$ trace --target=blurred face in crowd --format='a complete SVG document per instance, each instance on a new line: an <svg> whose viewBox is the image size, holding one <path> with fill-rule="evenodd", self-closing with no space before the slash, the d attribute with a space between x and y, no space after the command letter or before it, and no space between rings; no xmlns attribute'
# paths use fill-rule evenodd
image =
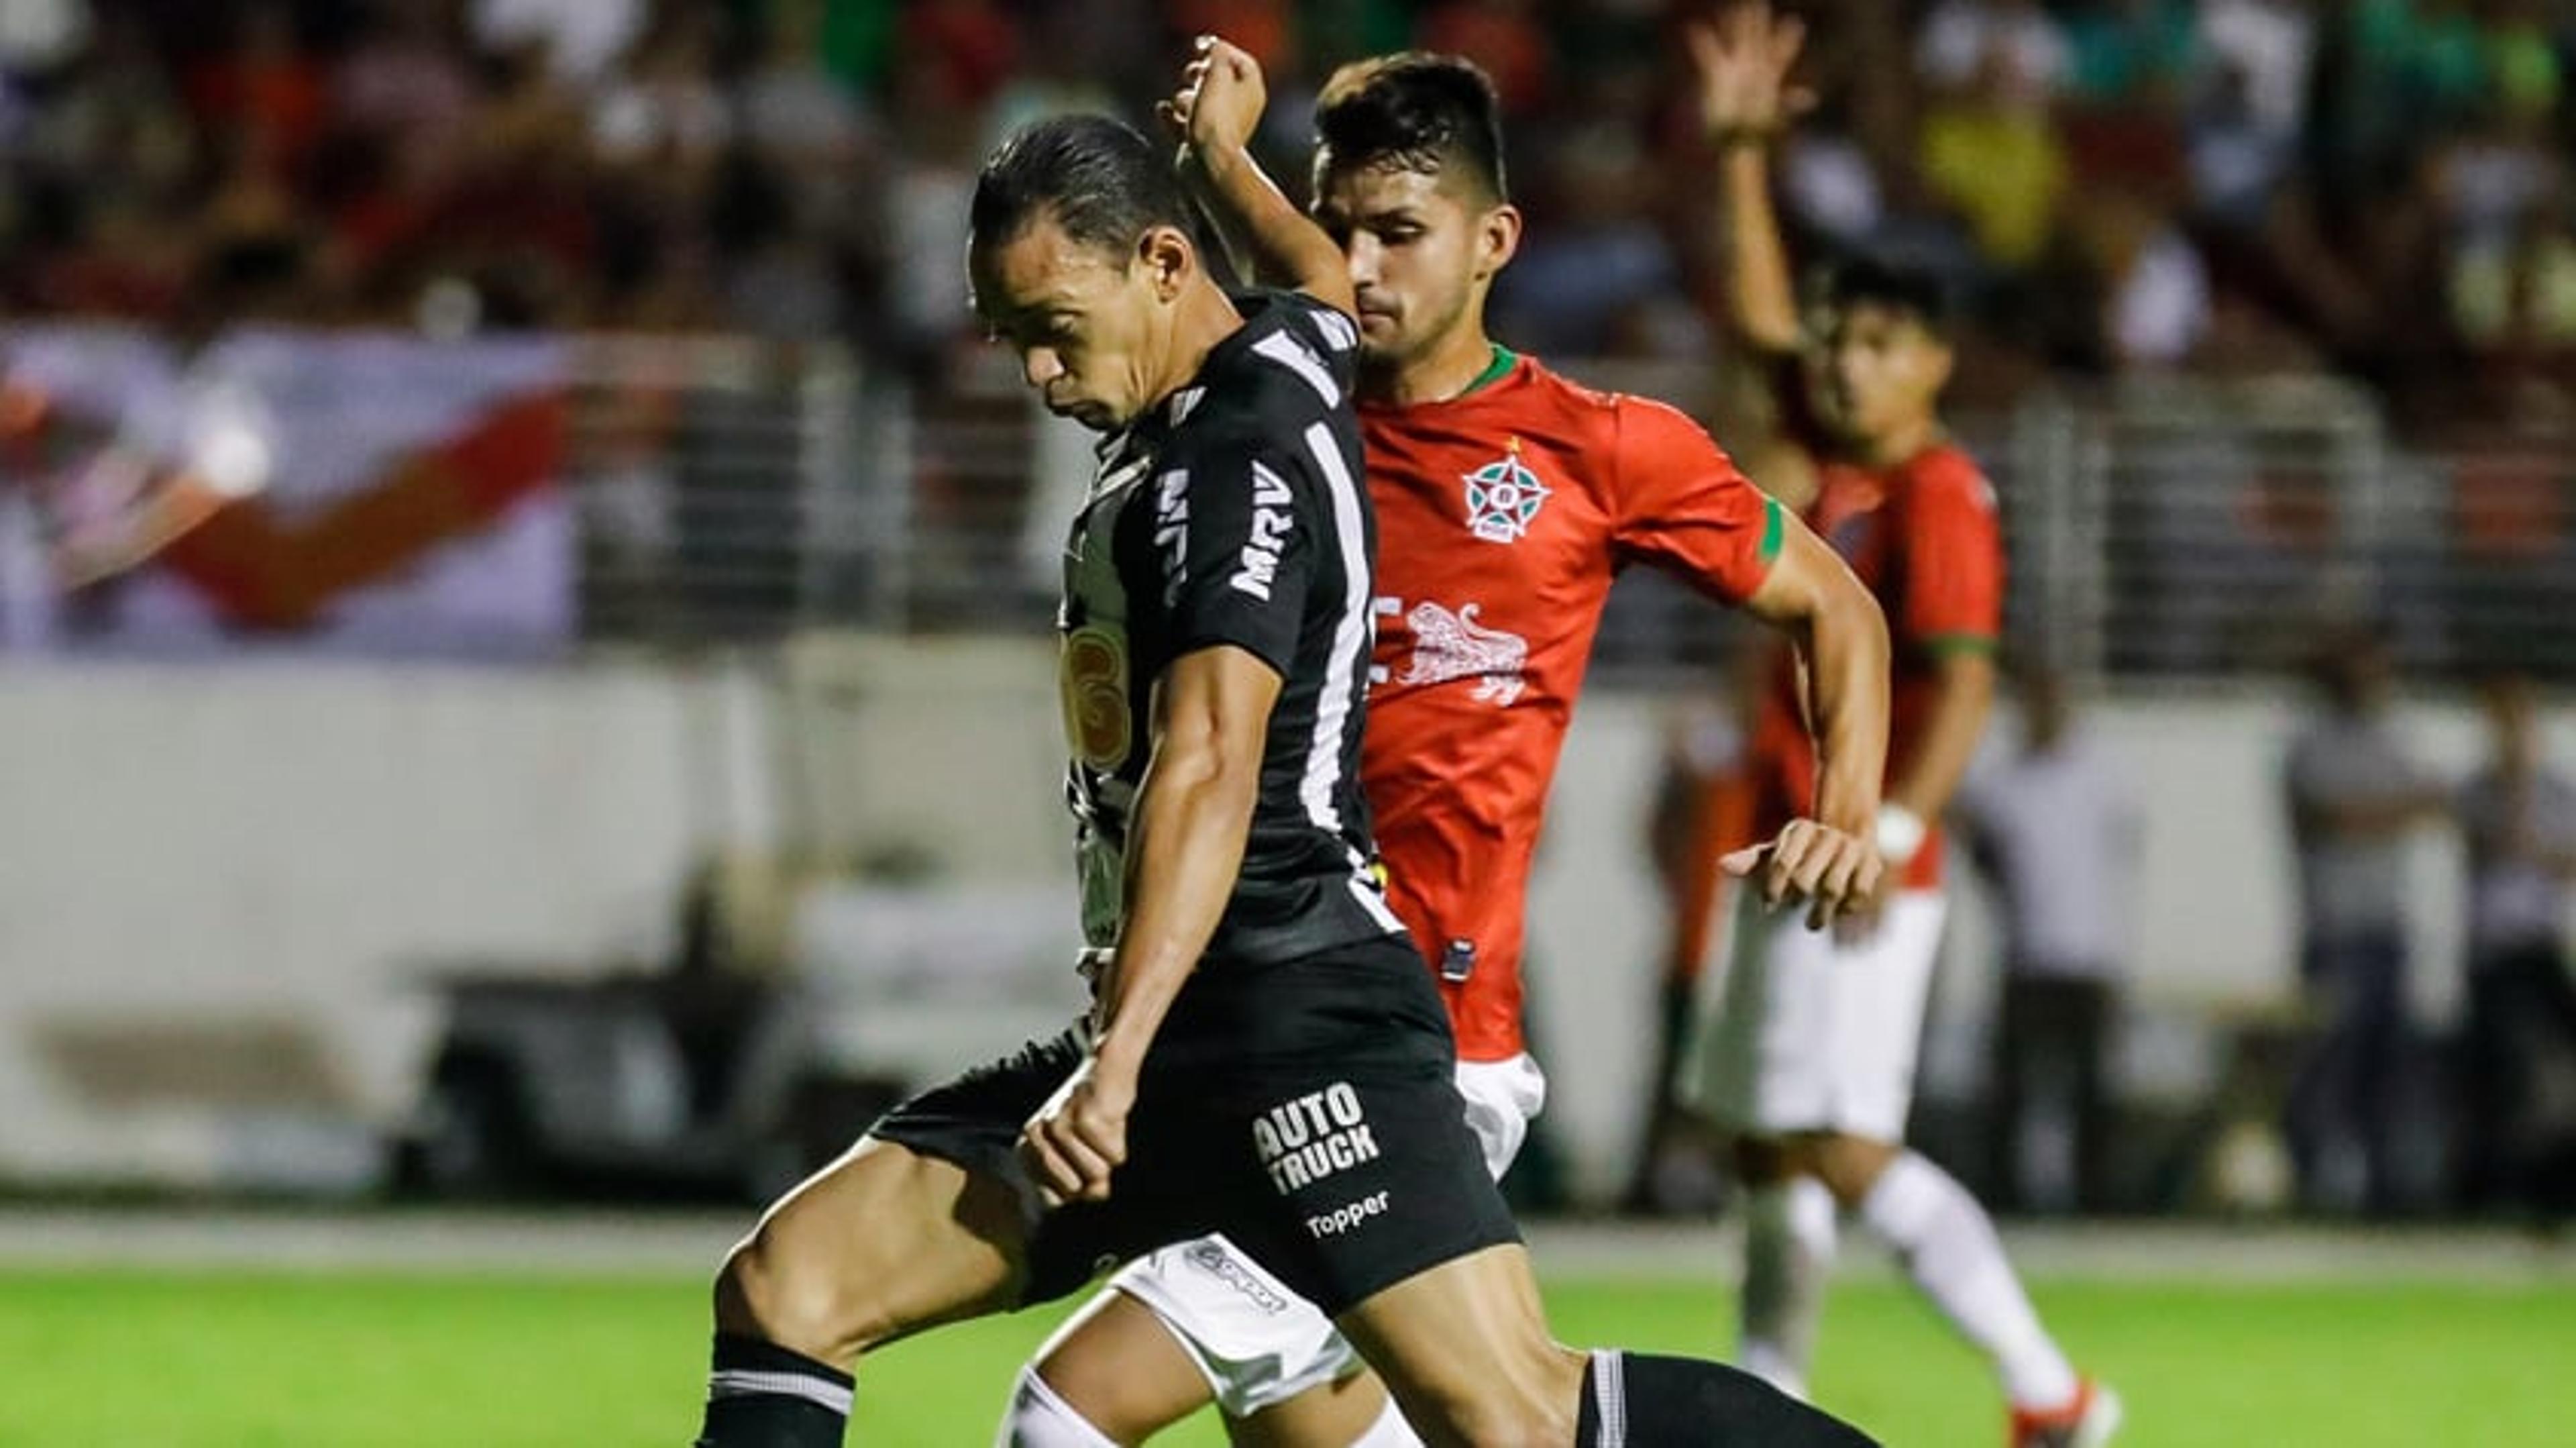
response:
<svg viewBox="0 0 2576 1448"><path fill-rule="evenodd" d="M1041 215L996 243L977 238L969 249L975 308L995 340L1008 344L1020 358L1024 378L1050 411L1101 432L1122 428L1161 397L1184 284L1197 268L1187 237L1169 226L1150 227L1127 253L1070 238L1051 216Z"/></svg>
<svg viewBox="0 0 2576 1448"><path fill-rule="evenodd" d="M1328 155L1318 158L1315 219L1344 250L1354 288L1364 369L1381 375L1399 372L1434 357L1465 334L1482 337L1484 303L1493 280L1515 252L1522 222L1516 209L1485 194L1482 188L1445 170L1432 173L1389 161L1336 167Z"/></svg>
<svg viewBox="0 0 2576 1448"><path fill-rule="evenodd" d="M1867 447L1906 436L1932 424L1939 394L1950 375L1953 360L1951 346L1916 313L1883 303L1863 300L1823 310L1813 329L1815 341L1807 356L1808 381L1815 409L1826 426L1848 442Z"/></svg>

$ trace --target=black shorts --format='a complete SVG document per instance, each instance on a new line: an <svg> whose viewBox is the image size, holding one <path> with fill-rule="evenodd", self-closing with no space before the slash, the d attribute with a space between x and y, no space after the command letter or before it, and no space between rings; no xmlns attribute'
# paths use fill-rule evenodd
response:
<svg viewBox="0 0 2576 1448"><path fill-rule="evenodd" d="M1073 1029L936 1087L894 1108L869 1134L1008 1182L1020 1195L1029 1230L1021 1306L1061 1298L1119 1262L1161 1246L1219 1231L1330 1316L1429 1267L1519 1237L1465 1116L1454 1082L1454 1045L1440 1000L1419 955L1398 935L1271 965L1208 961L1183 988L1149 1052L1128 1126L1128 1159L1113 1176L1108 1201L1043 1209L1014 1149L1023 1126L1083 1058L1082 1038Z"/></svg>

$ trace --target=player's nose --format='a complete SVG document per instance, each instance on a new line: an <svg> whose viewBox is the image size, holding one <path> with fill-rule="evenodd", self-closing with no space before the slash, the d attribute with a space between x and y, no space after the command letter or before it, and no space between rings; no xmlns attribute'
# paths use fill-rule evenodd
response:
<svg viewBox="0 0 2576 1448"><path fill-rule="evenodd" d="M1355 287L1364 287L1374 284L1380 277L1379 249L1375 241L1364 233L1355 233L1345 248L1346 261L1350 278Z"/></svg>
<svg viewBox="0 0 2576 1448"><path fill-rule="evenodd" d="M1058 356L1050 347L1032 347L1022 354L1024 377L1028 386L1042 391L1050 382L1063 375L1064 369Z"/></svg>

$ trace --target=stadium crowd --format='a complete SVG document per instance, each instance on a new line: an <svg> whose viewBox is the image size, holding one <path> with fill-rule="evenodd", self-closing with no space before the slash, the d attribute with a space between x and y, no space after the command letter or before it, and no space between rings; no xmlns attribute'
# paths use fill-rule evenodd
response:
<svg viewBox="0 0 2576 1448"><path fill-rule="evenodd" d="M0 7L0 271L13 312L125 315L189 328L244 314L319 321L748 331L792 338L842 334L879 356L935 364L964 338L962 204L978 157L1011 124L1048 110L1103 105L1138 117L1191 33L1219 30L1255 52L1274 82L1273 159L1297 153L1311 84L1348 56L1412 45L1468 53L1493 72L1515 117L1514 186L1536 224L1499 300L1503 334L1544 354L1698 357L1714 345L1697 308L1673 305L1712 273L1703 154L1686 110L1675 28L1701 0L554 0L14 0ZM1805 243L1880 248L1938 265L1983 322L1962 379L1969 395L2008 393L2041 370L2335 366L2427 404L2456 407L2459 380L2525 414L2545 409L2576 355L2576 189L2570 186L2576 6L2563 0L1810 0L1809 79L1822 104L1781 158L1783 200Z"/></svg>

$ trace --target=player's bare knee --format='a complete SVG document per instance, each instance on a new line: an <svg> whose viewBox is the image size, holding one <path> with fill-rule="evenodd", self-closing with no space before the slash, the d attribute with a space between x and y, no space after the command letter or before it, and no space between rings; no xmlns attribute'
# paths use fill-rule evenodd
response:
<svg viewBox="0 0 2576 1448"><path fill-rule="evenodd" d="M1785 1182L1804 1168L1804 1156L1799 1141L1780 1137L1743 1135L1733 1139L1732 1152L1739 1181L1749 1187L1773 1186Z"/></svg>
<svg viewBox="0 0 2576 1448"><path fill-rule="evenodd" d="M1836 1134L1819 1139L1813 1150L1814 1172L1843 1207L1857 1208L1903 1149L1896 1144L1855 1136Z"/></svg>
<svg viewBox="0 0 2576 1448"><path fill-rule="evenodd" d="M892 1334L892 1322L872 1304L866 1283L856 1280L845 1264L825 1260L820 1253L800 1249L794 1233L777 1231L772 1219L731 1252L718 1276L715 1294L719 1329L756 1337L828 1363L845 1363Z"/></svg>
<svg viewBox="0 0 2576 1448"><path fill-rule="evenodd" d="M1052 1354L1024 1368L1017 1397L1024 1401L1049 1401L1050 1412L1079 1423L1099 1440L1116 1444L1141 1443L1167 1424L1140 1410L1130 1383L1117 1371L1117 1364L1077 1354Z"/></svg>

